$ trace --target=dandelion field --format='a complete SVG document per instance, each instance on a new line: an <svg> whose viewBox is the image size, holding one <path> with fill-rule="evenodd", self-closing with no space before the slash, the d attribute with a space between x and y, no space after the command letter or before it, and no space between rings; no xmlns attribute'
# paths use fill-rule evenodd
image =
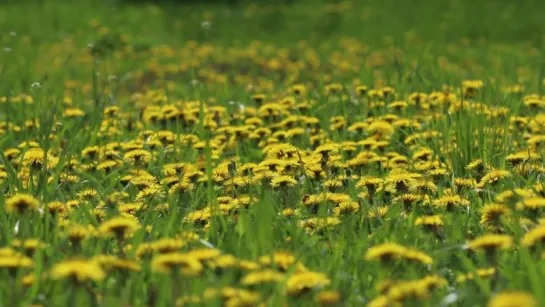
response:
<svg viewBox="0 0 545 307"><path fill-rule="evenodd" d="M0 306L542 306L545 301L545 164L545 63L542 50L545 35L540 1L528 1L515 5L507 1L299 1L227 4L206 2L152 4L144 1L51 1L11 1L0 5L0 189Z"/></svg>

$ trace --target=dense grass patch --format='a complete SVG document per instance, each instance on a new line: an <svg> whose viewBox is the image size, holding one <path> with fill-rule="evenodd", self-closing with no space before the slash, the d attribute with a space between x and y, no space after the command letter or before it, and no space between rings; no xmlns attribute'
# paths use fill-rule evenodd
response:
<svg viewBox="0 0 545 307"><path fill-rule="evenodd" d="M0 103L0 265L0 305L83 306L324 306L541 306L545 300L542 284L545 278L543 213L545 206L544 172L545 118L542 5L538 0L514 4L507 1L387 1L293 1L284 4L263 2L89 1L20 1L1 4Z"/></svg>

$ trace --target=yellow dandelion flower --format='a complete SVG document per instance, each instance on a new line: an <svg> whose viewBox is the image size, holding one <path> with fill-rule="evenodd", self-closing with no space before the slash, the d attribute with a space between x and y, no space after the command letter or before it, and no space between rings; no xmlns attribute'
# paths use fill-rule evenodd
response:
<svg viewBox="0 0 545 307"><path fill-rule="evenodd" d="M484 250L487 252L492 252L497 250L506 249L510 249L513 245L513 237L508 235L496 234L487 234L469 242L468 243L468 248L474 250Z"/></svg>
<svg viewBox="0 0 545 307"><path fill-rule="evenodd" d="M98 197L98 191L94 189L86 189L78 193L78 197L82 200L90 201L91 200L97 197Z"/></svg>
<svg viewBox="0 0 545 307"><path fill-rule="evenodd" d="M158 240L150 243L149 245L152 250L161 253L169 253L178 251L182 248L187 244L187 242L183 240L174 238L162 238Z"/></svg>
<svg viewBox="0 0 545 307"><path fill-rule="evenodd" d="M368 214L368 217L372 219L377 218L383 218L387 215L391 208L392 207L386 206L381 206L377 207L372 207Z"/></svg>
<svg viewBox="0 0 545 307"><path fill-rule="evenodd" d="M103 222L99 227L99 232L104 236L114 236L118 238L123 238L128 235L134 232L140 228L140 225L137 219L128 217L118 216L120 217L115 217Z"/></svg>
<svg viewBox="0 0 545 307"><path fill-rule="evenodd" d="M365 255L365 260L378 260L382 262L386 262L392 260L397 260L404 259L417 262L424 264L432 264L433 260L430 256L418 250L411 248L406 247L395 243L385 243L380 245L369 248Z"/></svg>
<svg viewBox="0 0 545 307"><path fill-rule="evenodd" d="M333 209L333 212L334 216L352 215L360 210L360 206L358 202L352 201L347 201L340 203L338 206Z"/></svg>
<svg viewBox="0 0 545 307"><path fill-rule="evenodd" d="M404 246L394 243L385 243L380 245L369 248L365 255L365 260L373 260L388 261L392 259L396 259L401 257L405 254L407 250Z"/></svg>
<svg viewBox="0 0 545 307"><path fill-rule="evenodd" d="M38 239L27 239L21 242L20 240L16 239L14 240L13 240L11 244L15 247L19 247L24 249L26 253L34 253L37 249L41 249L46 248L47 244Z"/></svg>
<svg viewBox="0 0 545 307"><path fill-rule="evenodd" d="M47 204L44 209L46 209L51 215L56 216L54 215L62 216L66 215L69 211L70 209L66 204L59 201L52 201Z"/></svg>
<svg viewBox="0 0 545 307"><path fill-rule="evenodd" d="M30 148L23 154L23 158L22 160L24 165L29 166L34 168L38 168L42 166L45 162L46 157L46 153L43 149L39 148Z"/></svg>
<svg viewBox="0 0 545 307"><path fill-rule="evenodd" d="M325 86L325 94L326 96L338 94L343 90L343 86L342 84L334 83L333 84L329 84Z"/></svg>
<svg viewBox="0 0 545 307"><path fill-rule="evenodd" d="M150 163L149 162L151 161L152 157L151 153L143 149L137 149L128 152L124 154L123 160L137 165Z"/></svg>
<svg viewBox="0 0 545 307"><path fill-rule="evenodd" d="M19 269L31 268L34 264L32 260L32 259L14 252L14 254L0 257L0 268L4 268L9 270L13 272Z"/></svg>
<svg viewBox="0 0 545 307"><path fill-rule="evenodd" d="M224 300L224 306L256 306L261 299L261 297L259 293L254 292L242 289L238 289L230 287L226 287L221 289L220 293ZM210 292L206 294L210 297L212 293Z"/></svg>
<svg viewBox="0 0 545 307"><path fill-rule="evenodd" d="M11 148L4 150L4 152L3 152L5 156L8 160L13 161L18 157L21 152L21 150L17 148Z"/></svg>
<svg viewBox="0 0 545 307"><path fill-rule="evenodd" d="M487 184L495 184L499 182L500 180L508 178L512 176L512 175L509 171L505 170L503 170L496 169L490 171L481 178L480 184L484 185Z"/></svg>
<svg viewBox="0 0 545 307"><path fill-rule="evenodd" d="M184 275L194 276L200 274L203 270L203 266L199 260L192 257L187 254L181 253L168 253L162 254L153 257L151 266L153 271L169 273L179 270Z"/></svg>
<svg viewBox="0 0 545 307"><path fill-rule="evenodd" d="M31 210L40 208L40 201L30 195L26 194L16 194L5 201L4 207L7 212L13 212L22 213Z"/></svg>
<svg viewBox="0 0 545 307"><path fill-rule="evenodd" d="M475 275L472 271L466 274L460 275L456 278L456 282L459 283L465 282L469 280L474 280L476 275L480 278L487 278L492 276L496 273L496 269L493 267L489 267L491 268L487 268L477 269Z"/></svg>
<svg viewBox="0 0 545 307"><path fill-rule="evenodd" d="M392 110L399 111L405 110L408 107L408 103L405 101L395 101L387 105L387 108Z"/></svg>
<svg viewBox="0 0 545 307"><path fill-rule="evenodd" d="M431 216L426 216L418 217L415 221L415 225L421 225L428 229L434 230L434 231L443 226L444 222L443 221L443 217L440 215L429 215Z"/></svg>
<svg viewBox="0 0 545 307"><path fill-rule="evenodd" d="M385 121L376 121L372 123L371 123L368 128L368 132L376 139L374 140L384 139L388 139L394 134L395 130L395 129L389 122Z"/></svg>
<svg viewBox="0 0 545 307"><path fill-rule="evenodd" d="M491 230L499 230L504 222L505 222L507 217L511 214L511 210L505 205L501 204L497 204L491 203L492 204L487 204L481 208L481 217L480 224Z"/></svg>
<svg viewBox="0 0 545 307"><path fill-rule="evenodd" d="M477 183L475 179L473 178L455 178L454 180L454 184L457 189L469 188L473 188L476 187Z"/></svg>
<svg viewBox="0 0 545 307"><path fill-rule="evenodd" d="M211 260L207 263L210 267L216 270L217 272L221 270L226 269L238 267L239 261L235 256L228 254L224 254L226 255L221 255Z"/></svg>
<svg viewBox="0 0 545 307"><path fill-rule="evenodd" d="M393 193L396 192L400 193L404 193L408 192L410 186L414 184L415 180L420 176L416 174L404 172L392 172L385 178L384 182L385 190Z"/></svg>
<svg viewBox="0 0 545 307"><path fill-rule="evenodd" d="M97 262L93 261L86 260L80 259L71 259L60 262L54 265L50 273L50 277L54 280L70 279L74 281L79 283L87 281L99 281L105 278L106 274Z"/></svg>
<svg viewBox="0 0 545 307"><path fill-rule="evenodd" d="M432 201L432 205L439 208L446 208L448 212L449 211L452 211L458 208L471 206L469 200L463 198L459 195L449 195L445 193L445 195L444 195L439 198Z"/></svg>
<svg viewBox="0 0 545 307"><path fill-rule="evenodd" d="M165 194L161 185L155 184L149 184L151 185L145 187L143 190L139 191L135 199L135 201L139 202L139 201L155 199L161 199Z"/></svg>
<svg viewBox="0 0 545 307"><path fill-rule="evenodd" d="M292 176L280 175L272 178L271 182L271 186L276 187L292 187L296 185L297 184L297 180L295 180Z"/></svg>
<svg viewBox="0 0 545 307"><path fill-rule="evenodd" d="M202 248L200 249L194 249L188 252L187 254L191 257L197 260L202 262L210 260L215 258L221 255L221 251L219 249L211 248Z"/></svg>
<svg viewBox="0 0 545 307"><path fill-rule="evenodd" d="M468 170L472 170L481 171L485 169L485 165L481 159L477 159L475 160L470 162L465 168Z"/></svg>
<svg viewBox="0 0 545 307"><path fill-rule="evenodd" d="M543 197L532 197L524 199L516 204L516 208L519 210L537 210L543 208L545 208L545 198Z"/></svg>
<svg viewBox="0 0 545 307"><path fill-rule="evenodd" d="M521 245L527 247L532 247L538 245L536 244L541 244L545 243L545 225L541 225L532 229L525 234L524 235L521 240Z"/></svg>
<svg viewBox="0 0 545 307"><path fill-rule="evenodd" d="M112 171L114 169L119 166L120 166L120 162L113 160L107 160L102 162L97 165L97 170L108 172Z"/></svg>
<svg viewBox="0 0 545 307"><path fill-rule="evenodd" d="M92 231L90 228L83 225L77 224L76 224L69 226L65 231L65 235L67 239L71 242L73 246L78 246L82 240L86 239L92 235Z"/></svg>
<svg viewBox="0 0 545 307"><path fill-rule="evenodd" d="M433 276L428 276L418 280L406 281L398 282L391 287L386 294L389 299L393 301L400 302L410 298L421 300L425 299L429 296L431 291L435 289L443 287L447 284L446 280L438 276L432 275Z"/></svg>
<svg viewBox="0 0 545 307"><path fill-rule="evenodd" d="M68 108L64 110L63 115L63 116L68 118L75 117L80 117L85 116L85 112L78 108L74 108Z"/></svg>
<svg viewBox="0 0 545 307"><path fill-rule="evenodd" d="M402 304L392 301L388 296L384 295L380 295L369 302L366 306L369 307L398 307Z"/></svg>
<svg viewBox="0 0 545 307"><path fill-rule="evenodd" d="M10 247L1 247L0 250L0 258L3 257L11 256L19 254L19 253L12 248Z"/></svg>
<svg viewBox="0 0 545 307"><path fill-rule="evenodd" d="M431 265L433 262L433 258L423 252L413 249L407 249L407 250L403 256L407 260L428 265Z"/></svg>
<svg viewBox="0 0 545 307"><path fill-rule="evenodd" d="M502 292L497 294L492 297L488 303L487 307L536 307L539 305L538 303L532 294L526 292L516 291L511 291L507 292Z"/></svg>
<svg viewBox="0 0 545 307"><path fill-rule="evenodd" d="M295 274L290 277L287 281L286 285L287 293L290 295L298 295L306 292L312 289L329 285L331 282L325 274L317 272L307 271L309 272L304 272Z"/></svg>
<svg viewBox="0 0 545 307"><path fill-rule="evenodd" d="M284 209L279 213L283 216L288 217L296 217L300 215L300 210L296 209L288 208Z"/></svg>
<svg viewBox="0 0 545 307"><path fill-rule="evenodd" d="M294 265L296 265L296 270L300 272L307 270L302 263L298 262L297 258L293 254L286 252L278 251L280 252L275 252L271 255L266 255L259 258L258 261L261 264L267 266L273 266L284 272L290 269Z"/></svg>
<svg viewBox="0 0 545 307"><path fill-rule="evenodd" d="M269 283L279 282L285 278L285 274L271 269L263 269L265 270L251 272L244 276L241 281L241 284L247 286Z"/></svg>
<svg viewBox="0 0 545 307"><path fill-rule="evenodd" d="M168 193L169 195L173 195L177 193L190 191L194 189L195 185L188 180L186 179L184 179L171 186Z"/></svg>

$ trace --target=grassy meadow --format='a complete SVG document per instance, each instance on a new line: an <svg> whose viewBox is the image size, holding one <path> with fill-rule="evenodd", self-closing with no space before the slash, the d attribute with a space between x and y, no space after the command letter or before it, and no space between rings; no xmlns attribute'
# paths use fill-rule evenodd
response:
<svg viewBox="0 0 545 307"><path fill-rule="evenodd" d="M397 0L346 1L213 1L23 0L0 2L0 266L0 306L456 306L531 307L545 306L545 25L542 20L545 5L539 1Z"/></svg>

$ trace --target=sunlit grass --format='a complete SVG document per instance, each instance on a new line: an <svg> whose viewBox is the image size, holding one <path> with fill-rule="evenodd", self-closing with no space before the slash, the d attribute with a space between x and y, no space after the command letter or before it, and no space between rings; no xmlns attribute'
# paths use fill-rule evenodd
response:
<svg viewBox="0 0 545 307"><path fill-rule="evenodd" d="M470 3L466 1L432 2L297 2L280 5L253 4L225 5L219 4L161 5L82 1L68 5L58 1L6 3L0 11L2 52L0 66L0 204L0 305L85 306L318 306L411 306L415 305L504 306L539 306L545 299L542 287L545 271L543 259L545 192L544 188L545 104L539 2L516 7L494 2Z"/></svg>

